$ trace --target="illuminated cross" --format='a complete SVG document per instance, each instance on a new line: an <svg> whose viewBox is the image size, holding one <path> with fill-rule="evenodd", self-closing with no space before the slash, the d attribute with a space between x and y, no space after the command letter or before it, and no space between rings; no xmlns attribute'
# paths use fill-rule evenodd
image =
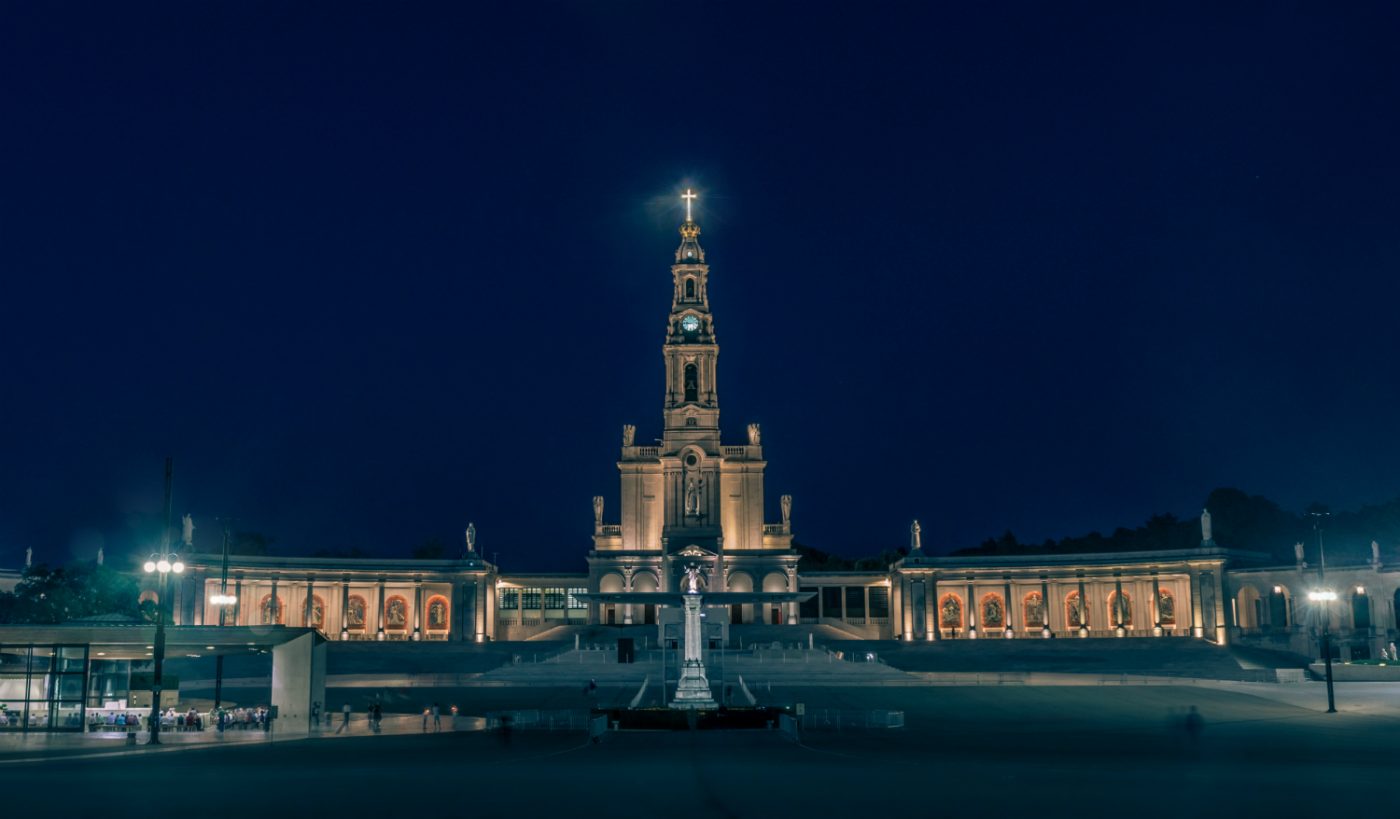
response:
<svg viewBox="0 0 1400 819"><path fill-rule="evenodd" d="M688 188L686 193L681 196L686 201L687 213L687 222L692 222L692 202L697 196Z"/></svg>

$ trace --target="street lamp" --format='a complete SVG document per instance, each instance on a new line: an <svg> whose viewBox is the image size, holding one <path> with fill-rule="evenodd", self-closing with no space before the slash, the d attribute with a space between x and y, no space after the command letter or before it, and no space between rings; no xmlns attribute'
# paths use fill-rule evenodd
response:
<svg viewBox="0 0 1400 819"><path fill-rule="evenodd" d="M156 634L153 646L153 672L151 694L150 735L148 744L159 744L160 717L159 713L165 643L165 620L164 613L169 595L168 577L170 573L181 574L185 567L179 557L171 551L173 460L169 456L165 460L165 524L161 541L161 551L150 556L142 567L147 574L159 573L159 579L156 603Z"/></svg>
<svg viewBox="0 0 1400 819"><path fill-rule="evenodd" d="M222 562L219 594L211 595L210 599L214 606L219 606L219 626L224 626L226 622L226 616L228 608L237 604L238 600L237 596L228 594L227 586L229 561L230 532L228 522L225 518L223 526ZM215 687L214 708L217 712L221 706L222 683L224 656L221 652L216 658L216 676Z"/></svg>
<svg viewBox="0 0 1400 819"><path fill-rule="evenodd" d="M1324 518L1330 517L1330 512L1324 507L1314 507L1307 512L1312 519L1317 538L1319 554L1319 588L1308 593L1309 601L1322 604L1324 616L1321 643L1324 656L1328 702L1327 713L1336 713L1335 705L1330 637L1330 603L1337 599L1337 593L1326 586L1325 573L1325 555L1322 532L1323 528L1322 522Z"/></svg>
<svg viewBox="0 0 1400 819"><path fill-rule="evenodd" d="M1321 642L1324 656L1326 685L1327 687L1328 705L1327 713L1336 713L1334 697L1332 661L1330 642L1330 603L1336 600L1338 596L1335 591L1328 589L1319 589L1308 592L1309 601L1322 604L1323 610L1323 622Z"/></svg>
<svg viewBox="0 0 1400 819"><path fill-rule="evenodd" d="M152 554L145 563L143 568L147 574L159 573L159 582L157 596L156 635L153 649L154 657L150 735L149 744L160 744L159 738L160 720L159 712L162 681L163 662L165 651L165 607L168 595L170 573L182 574L185 566L176 553Z"/></svg>

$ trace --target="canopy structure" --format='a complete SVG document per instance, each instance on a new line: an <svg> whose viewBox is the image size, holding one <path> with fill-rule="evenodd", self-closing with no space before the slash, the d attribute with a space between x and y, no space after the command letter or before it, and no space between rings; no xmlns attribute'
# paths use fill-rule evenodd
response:
<svg viewBox="0 0 1400 819"><path fill-rule="evenodd" d="M721 592L709 593L701 592L694 594L678 592L639 592L583 593L575 595L578 599L593 603L634 604L651 604L680 607L688 597L700 597L702 606L725 606L739 604L789 603L809 600L816 595L815 591L799 592Z"/></svg>

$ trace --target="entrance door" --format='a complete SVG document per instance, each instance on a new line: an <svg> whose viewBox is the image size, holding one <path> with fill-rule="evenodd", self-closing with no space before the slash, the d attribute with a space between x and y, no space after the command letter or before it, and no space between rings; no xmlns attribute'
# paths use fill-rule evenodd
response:
<svg viewBox="0 0 1400 819"><path fill-rule="evenodd" d="M614 605L608 605L606 608L605 624L610 625L616 625L616 609Z"/></svg>
<svg viewBox="0 0 1400 819"><path fill-rule="evenodd" d="M731 624L742 624L742 606L739 604L731 604Z"/></svg>
<svg viewBox="0 0 1400 819"><path fill-rule="evenodd" d="M644 609L644 624L649 625L655 624L656 620L656 608L655 604L645 604Z"/></svg>
<svg viewBox="0 0 1400 819"><path fill-rule="evenodd" d="M771 606L771 618L770 622L775 625L782 624L782 612L780 606Z"/></svg>

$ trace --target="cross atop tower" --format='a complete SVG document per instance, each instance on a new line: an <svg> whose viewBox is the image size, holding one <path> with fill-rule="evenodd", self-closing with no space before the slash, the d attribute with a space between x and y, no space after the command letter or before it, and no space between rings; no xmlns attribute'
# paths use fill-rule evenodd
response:
<svg viewBox="0 0 1400 819"><path fill-rule="evenodd" d="M687 222L692 222L692 202L697 196L688 188L685 194L683 194L681 198L685 200L687 211Z"/></svg>

